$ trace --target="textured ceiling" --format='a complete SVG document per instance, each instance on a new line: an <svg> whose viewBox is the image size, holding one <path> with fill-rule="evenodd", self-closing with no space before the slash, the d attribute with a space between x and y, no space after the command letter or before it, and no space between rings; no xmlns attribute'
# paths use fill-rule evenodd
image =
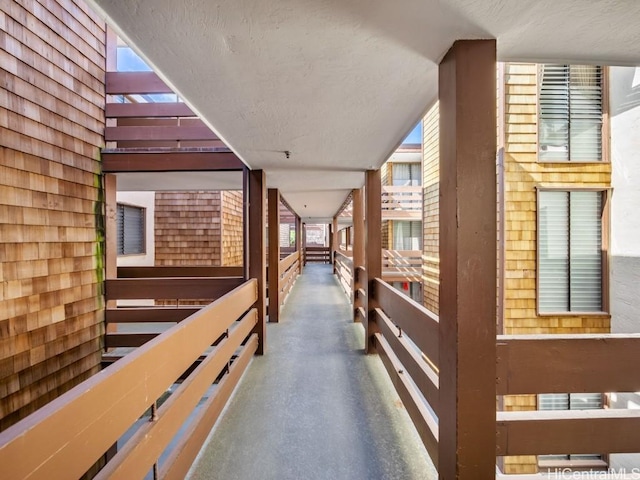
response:
<svg viewBox="0 0 640 480"><path fill-rule="evenodd" d="M350 189L363 185L363 170L380 167L437 97L437 63L456 39L496 38L500 60L582 62L627 65L640 63L640 0L382 0L219 0L90 0L115 28L202 117L217 134L251 167L266 170L268 186L280 188L292 207L304 218L330 219Z"/></svg>

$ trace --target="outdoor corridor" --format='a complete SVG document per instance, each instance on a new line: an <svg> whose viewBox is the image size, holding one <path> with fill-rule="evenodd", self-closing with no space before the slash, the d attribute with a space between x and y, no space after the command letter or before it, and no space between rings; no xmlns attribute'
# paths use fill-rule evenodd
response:
<svg viewBox="0 0 640 480"><path fill-rule="evenodd" d="M283 308L279 324L268 324L266 355L255 357L222 416L193 465L189 477L193 480L216 479L333 479L436 479L437 474L377 355L363 355L363 326L353 323L350 304L328 265L308 265L296 282Z"/></svg>

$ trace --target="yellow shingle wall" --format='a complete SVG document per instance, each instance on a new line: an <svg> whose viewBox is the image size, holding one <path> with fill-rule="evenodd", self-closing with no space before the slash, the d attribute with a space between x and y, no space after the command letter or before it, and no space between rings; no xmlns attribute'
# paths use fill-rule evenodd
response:
<svg viewBox="0 0 640 480"><path fill-rule="evenodd" d="M439 309L439 205L439 115L438 102L428 112L423 120L423 153L424 157L423 166L423 283L424 306L438 315Z"/></svg>

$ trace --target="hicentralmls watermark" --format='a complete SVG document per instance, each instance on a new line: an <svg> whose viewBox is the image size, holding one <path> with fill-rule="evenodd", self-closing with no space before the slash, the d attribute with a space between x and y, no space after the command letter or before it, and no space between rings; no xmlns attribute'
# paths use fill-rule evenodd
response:
<svg viewBox="0 0 640 480"><path fill-rule="evenodd" d="M632 480L636 479L640 480L640 467L636 468L628 469L609 469L602 471L575 471L570 468L560 468L550 469L546 472L549 479L565 480L576 479L593 480L597 479L610 480L617 479Z"/></svg>

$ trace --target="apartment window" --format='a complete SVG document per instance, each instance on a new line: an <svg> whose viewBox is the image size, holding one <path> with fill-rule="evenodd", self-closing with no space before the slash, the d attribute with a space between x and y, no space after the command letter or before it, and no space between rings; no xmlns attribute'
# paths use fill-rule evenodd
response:
<svg viewBox="0 0 640 480"><path fill-rule="evenodd" d="M396 289L402 292L413 300L421 304L423 300L422 287L421 283L417 282L410 282L406 281L402 282L395 281L390 284Z"/></svg>
<svg viewBox="0 0 640 480"><path fill-rule="evenodd" d="M599 66L573 65L542 65L540 69L539 92L539 160L550 162L562 161L589 162L602 160L603 89L603 68Z"/></svg>
<svg viewBox="0 0 640 480"><path fill-rule="evenodd" d="M603 408L603 398L601 393L573 393L569 394L563 393L543 394L538 395L538 410L590 410ZM596 454L572 454L570 455L542 455L538 457L541 462L552 464L568 460L575 461L599 461L603 460L602 455Z"/></svg>
<svg viewBox="0 0 640 480"><path fill-rule="evenodd" d="M417 186L421 185L422 174L421 169L421 163L393 163L392 170L392 186Z"/></svg>
<svg viewBox="0 0 640 480"><path fill-rule="evenodd" d="M118 255L132 255L145 253L145 208L121 204L117 204L117 247Z"/></svg>
<svg viewBox="0 0 640 480"><path fill-rule="evenodd" d="M417 221L393 221L393 250L421 250L421 241L422 233L421 222Z"/></svg>
<svg viewBox="0 0 640 480"><path fill-rule="evenodd" d="M603 291L602 287L603 271L602 236L603 232L602 221L605 191L539 191L538 198L538 309L540 313L585 312L603 312Z"/></svg>

